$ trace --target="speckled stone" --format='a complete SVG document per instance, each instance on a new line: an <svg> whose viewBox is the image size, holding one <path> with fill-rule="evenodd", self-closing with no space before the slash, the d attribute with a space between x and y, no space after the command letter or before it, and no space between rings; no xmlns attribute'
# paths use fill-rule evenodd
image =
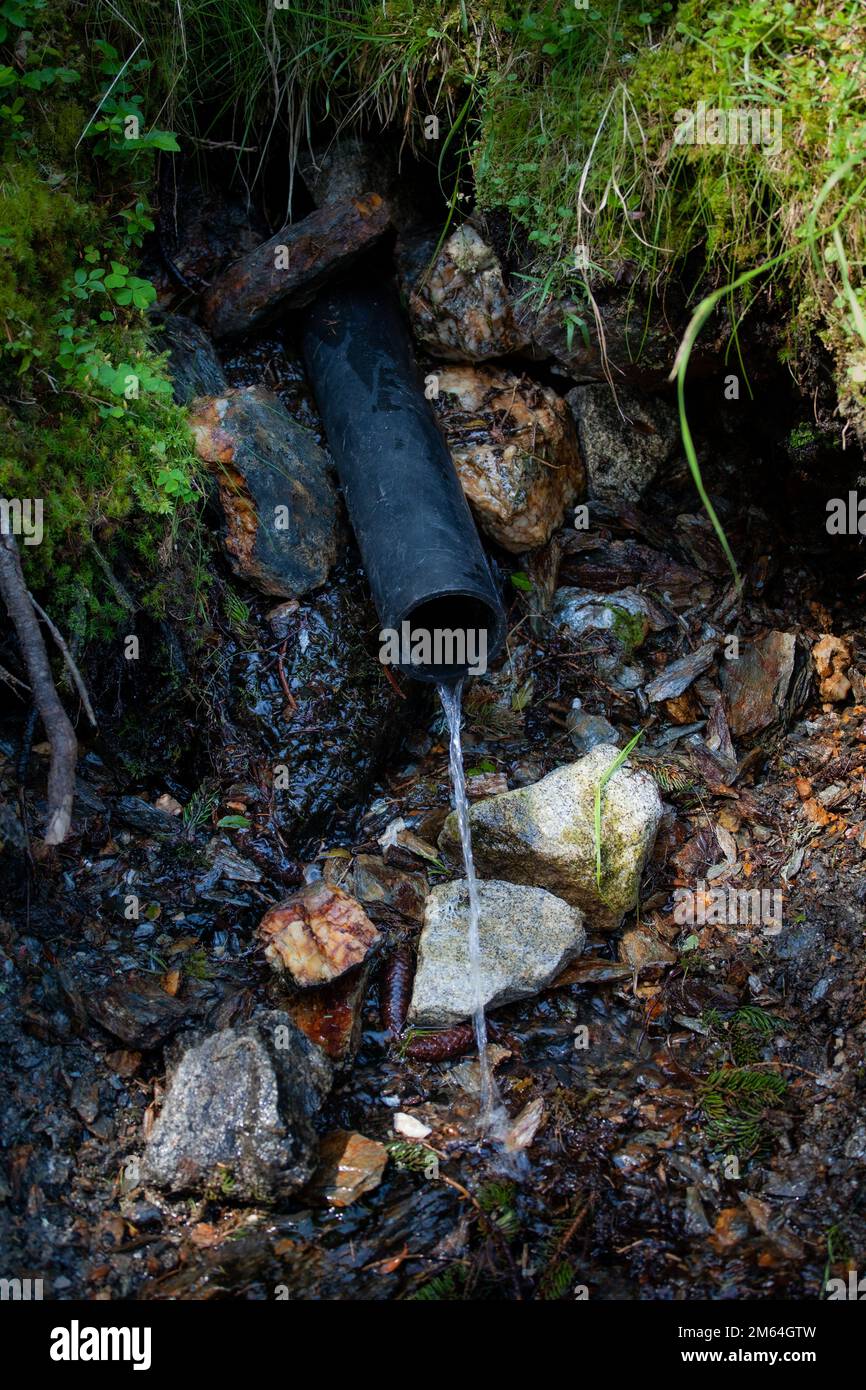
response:
<svg viewBox="0 0 866 1390"><path fill-rule="evenodd" d="M476 870L482 875L545 888L582 910L589 925L598 930L616 930L626 912L635 907L644 866L654 844L662 813L661 798L652 777L625 764L607 781L602 794L602 871L601 894L596 879L594 812L596 786L620 751L609 743L598 745L584 758L556 769L538 782L480 802L469 810ZM439 840L440 849L458 861L461 847L454 813L448 817Z"/></svg>
<svg viewBox="0 0 866 1390"><path fill-rule="evenodd" d="M505 882L484 880L478 884L481 907L479 934L481 953L481 996L488 1009L536 994L554 980L564 965L581 952L586 937L580 912L545 890ZM465 878L433 889L427 903L408 1022L420 1026L447 1027L471 1017L476 1002L470 968L469 945L469 897Z"/></svg>

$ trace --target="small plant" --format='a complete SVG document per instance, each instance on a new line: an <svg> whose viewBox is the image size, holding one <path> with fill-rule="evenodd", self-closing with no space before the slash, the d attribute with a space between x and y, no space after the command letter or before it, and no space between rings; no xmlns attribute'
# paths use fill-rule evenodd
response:
<svg viewBox="0 0 866 1390"><path fill-rule="evenodd" d="M784 1029L782 1021L757 1006L747 1005L726 1016L716 1009L708 1010L703 1016L703 1021L712 1035L723 1040L728 1048L731 1059L736 1066L745 1066L761 1061L765 1047L770 1038Z"/></svg>
<svg viewBox="0 0 866 1390"><path fill-rule="evenodd" d="M429 1280L407 1296L407 1301L461 1301L468 1274L467 1265L459 1263L454 1263L441 1273Z"/></svg>
<svg viewBox="0 0 866 1390"><path fill-rule="evenodd" d="M745 1067L731 1067L713 1070L700 1086L700 1104L703 1113L706 1137L712 1146L746 1159L767 1148L769 1140L767 1125L768 1112L784 1098L787 1088L786 1080L776 1072Z"/></svg>
<svg viewBox="0 0 866 1390"><path fill-rule="evenodd" d="M602 797L607 783L624 763L645 731L641 729L618 754L599 780L595 789L594 812L594 841L595 847L596 881L599 892L603 897L602 884Z"/></svg>
<svg viewBox="0 0 866 1390"><path fill-rule="evenodd" d="M212 973L207 953L202 947L190 951L184 956L183 963L184 973L190 978L202 981L209 979Z"/></svg>
<svg viewBox="0 0 866 1390"><path fill-rule="evenodd" d="M386 1146L389 1157L399 1171L406 1171L420 1173L427 1177L431 1168L431 1160L437 1157L425 1143L409 1141L392 1141Z"/></svg>
<svg viewBox="0 0 866 1390"><path fill-rule="evenodd" d="M251 617L251 611L249 606L232 588L227 588L224 595L224 606L227 620L233 629L243 634L248 627Z"/></svg>
<svg viewBox="0 0 866 1390"><path fill-rule="evenodd" d="M193 835L211 821L213 812L218 803L218 794L214 791L199 787L190 797L182 811L182 821L189 835Z"/></svg>
<svg viewBox="0 0 866 1390"><path fill-rule="evenodd" d="M490 1223L508 1240L514 1239L520 1232L520 1219L514 1207L515 1189L514 1185L507 1182L491 1181L482 1185L477 1194L478 1206Z"/></svg>
<svg viewBox="0 0 866 1390"><path fill-rule="evenodd" d="M135 89L135 79L142 81L150 74L152 63L145 57L135 59L140 43L128 59L122 59L116 49L106 39L95 39L94 49L100 57L99 70L105 81L104 89L99 98L96 110L81 136L93 141L95 155L104 157L111 163L159 151L177 153L180 148L175 135L170 131L157 128L145 129L143 98Z"/></svg>

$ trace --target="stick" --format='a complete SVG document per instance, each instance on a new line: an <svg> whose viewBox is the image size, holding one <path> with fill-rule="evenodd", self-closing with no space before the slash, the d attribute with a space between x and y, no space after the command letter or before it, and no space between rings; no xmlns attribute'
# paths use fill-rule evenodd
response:
<svg viewBox="0 0 866 1390"><path fill-rule="evenodd" d="M12 535L0 535L0 591L15 628L36 704L51 746L51 758L48 782L48 813L44 838L47 844L61 844L70 830L78 748L74 730L57 694L37 617L27 593L16 542Z"/></svg>
<svg viewBox="0 0 866 1390"><path fill-rule="evenodd" d="M63 636L44 609L43 609L28 590L28 596L36 612L45 623L63 657L64 661L77 689L87 717L95 730L98 726L86 686Z"/></svg>

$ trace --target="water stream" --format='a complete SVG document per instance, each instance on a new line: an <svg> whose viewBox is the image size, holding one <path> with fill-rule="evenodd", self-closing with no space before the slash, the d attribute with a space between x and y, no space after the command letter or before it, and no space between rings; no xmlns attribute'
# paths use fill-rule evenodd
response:
<svg viewBox="0 0 866 1390"><path fill-rule="evenodd" d="M483 1133L492 1128L498 1110L496 1092L489 1055L487 1030L481 984L480 903L473 856L461 738L461 715L463 680L450 685L440 684L438 689L449 727L449 759L455 809L457 816L466 876L469 904L469 928L468 939L470 970L474 1002L473 1022L478 1051L480 1075L480 1128Z"/></svg>

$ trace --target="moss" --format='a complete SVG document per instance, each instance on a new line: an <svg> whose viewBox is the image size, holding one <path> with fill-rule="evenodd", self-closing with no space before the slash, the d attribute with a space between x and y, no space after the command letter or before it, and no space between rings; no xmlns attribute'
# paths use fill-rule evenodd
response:
<svg viewBox="0 0 866 1390"><path fill-rule="evenodd" d="M613 616L612 631L623 650L623 654L628 656L643 643L647 634L647 626L645 618L639 613L632 613L627 610L611 604L607 606Z"/></svg>
<svg viewBox="0 0 866 1390"><path fill-rule="evenodd" d="M29 584L38 591L50 586L52 613L84 636L107 635L121 612L93 552L94 542L110 566L116 554L137 568L146 591L152 570L166 567L181 533L187 550L187 581L194 570L194 533L202 499L193 445L183 412L172 403L170 384L146 314L156 292L135 270L146 220L130 221L129 206L146 208L154 162L139 154L124 165L94 156L89 140L93 112L109 82L121 93L128 78L105 73L106 51L84 40L82 12L72 5L44 7L39 0L22 0L14 35L18 40L5 93L14 93L0 116L0 243L0 496L42 498L44 507L44 540L21 551Z"/></svg>

